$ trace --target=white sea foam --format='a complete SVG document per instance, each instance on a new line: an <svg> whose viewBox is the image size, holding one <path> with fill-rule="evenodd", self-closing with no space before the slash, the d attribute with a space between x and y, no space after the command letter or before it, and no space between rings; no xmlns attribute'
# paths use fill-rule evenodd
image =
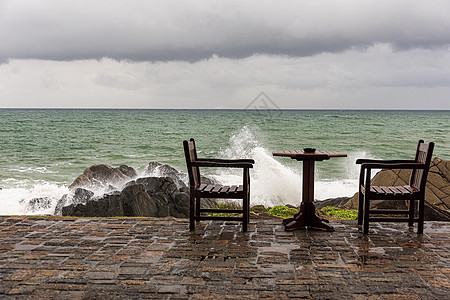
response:
<svg viewBox="0 0 450 300"><path fill-rule="evenodd" d="M229 158L250 158L255 160L254 167L251 171L251 205L263 205L267 207L271 206L288 204L297 205L301 202L302 178L301 164L295 164L295 168L288 165L290 160L278 160L273 157L270 150L262 145L253 128L245 126L230 136L229 146L220 153L220 157ZM0 192L0 215L24 215L53 214L57 202L65 194L70 194L69 189L65 186L53 183L40 181L33 182L14 179L3 179L0 184L3 188ZM360 166L355 164L356 159L362 157L371 157L367 152L350 152L347 157L334 160L340 164L336 167L341 171L339 178L327 178L328 174L321 174L321 170L316 167L315 192L315 200L323 200L338 197L351 197L357 190ZM242 184L242 169L218 169L215 178L224 184ZM164 174L157 167L151 174L143 172L142 176L168 176ZM109 187L105 185L105 189L94 189L95 197L99 197L105 193ZM47 172L43 169L34 168L32 172ZM187 184L187 175L179 178ZM36 205L32 205L34 201L38 201ZM18 172L23 172L21 168Z"/></svg>
<svg viewBox="0 0 450 300"><path fill-rule="evenodd" d="M301 176L289 168L284 166L277 161L269 154L267 150L260 147L254 147L246 157L254 159L255 161L254 167L251 171L251 201L252 205L260 205L269 206L291 204L297 204L300 202L301 180ZM226 184L239 184L242 180L242 173L223 171L216 179Z"/></svg>
<svg viewBox="0 0 450 300"><path fill-rule="evenodd" d="M255 160L254 168L251 171L251 199L252 205L262 205L266 206L284 205L288 204L297 205L301 202L302 178L302 174L300 164L299 169L295 169L283 164L274 158L269 150L261 146L250 128L246 126L231 136L230 141L230 146L221 153L226 157L231 158L250 158ZM355 152L351 152L346 159L341 159L341 169L345 170L346 178L342 179L317 179L322 176L316 176L315 187L315 200L321 200L339 197L352 197L357 190L360 166L355 164L356 158L363 157L368 157L367 153ZM221 171L223 172L215 178L226 184L238 184L242 179L242 175L234 171Z"/></svg>
<svg viewBox="0 0 450 300"><path fill-rule="evenodd" d="M57 173L57 172L49 170L48 168L44 167L19 167L15 168L12 168L8 170L21 173L35 173L48 174L52 174Z"/></svg>
<svg viewBox="0 0 450 300"><path fill-rule="evenodd" d="M35 184L30 187L20 187L25 185L17 182L16 187L8 187L0 190L0 215L38 215L53 214L54 212L57 201L65 194L69 192L68 188L66 187L50 183L40 183ZM43 203L43 205L32 205L32 200Z"/></svg>
<svg viewBox="0 0 450 300"><path fill-rule="evenodd" d="M370 156L367 152L363 151L364 152L352 152L348 153L348 157L339 159L339 166L343 171L345 175L344 178L338 179L324 179L315 181L315 200L323 200L331 198L342 197L350 197L354 195L358 190L358 184L360 169L360 165L355 163L358 158L375 158ZM377 170L372 171L372 176L375 175ZM321 177L319 171L318 177Z"/></svg>
<svg viewBox="0 0 450 300"><path fill-rule="evenodd" d="M251 199L252 205L260 205L269 206L291 204L297 204L300 202L301 182L301 176L293 170L275 160L268 150L259 145L258 141L255 135L247 125L240 130L233 134L230 139L230 146L223 151L222 156L229 158L250 158L255 160L254 168L251 171ZM234 170L232 171L226 170L219 174L216 178L225 184L239 184L242 180L241 170Z"/></svg>

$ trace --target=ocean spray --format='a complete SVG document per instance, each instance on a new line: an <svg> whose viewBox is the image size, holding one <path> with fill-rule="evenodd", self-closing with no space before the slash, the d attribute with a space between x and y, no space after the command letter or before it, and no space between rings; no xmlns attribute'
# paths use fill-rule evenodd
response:
<svg viewBox="0 0 450 300"><path fill-rule="evenodd" d="M230 134L228 145L224 148L215 150L217 154L211 155L223 158L250 158L255 160L255 164L251 172L251 205L263 205L267 207L286 204L299 205L301 201L302 163L293 161L286 158L274 158L271 153L274 150L289 150L287 149L268 149L264 134L260 132L257 126L253 127L246 125ZM57 201L65 194L70 192L68 188L62 184L43 180L29 180L5 179L0 184L3 188L0 192L0 215L20 215L53 214ZM317 164L331 164L327 161L316 163L315 182L315 199L322 200L335 197L352 196L357 190L357 181L360 167L353 162L358 158L364 157L369 158L369 154L365 152L349 152L347 158L335 158L333 162L339 162L337 167L345 176L341 174L335 178L330 178L329 172L322 174ZM205 175L213 175L218 181L224 184L239 184L242 180L242 169L219 169L209 170L203 169ZM29 206L30 201L39 198L50 200L50 205L40 208ZM146 174L142 172L141 176L161 176L161 174ZM101 196L102 191L94 191L96 196ZM182 176L182 180L187 184L187 176ZM140 170L144 166L138 166ZM74 174L74 180L78 174Z"/></svg>

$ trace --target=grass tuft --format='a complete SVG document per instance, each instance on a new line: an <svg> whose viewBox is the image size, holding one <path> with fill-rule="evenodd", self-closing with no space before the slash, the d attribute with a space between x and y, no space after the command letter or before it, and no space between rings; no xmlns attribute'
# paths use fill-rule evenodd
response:
<svg viewBox="0 0 450 300"><path fill-rule="evenodd" d="M269 209L268 212L270 214L274 216L285 218L290 218L294 216L299 211L295 208L294 208L283 206L274 206L274 207Z"/></svg>
<svg viewBox="0 0 450 300"><path fill-rule="evenodd" d="M241 206L237 204L229 202L221 202L220 204L215 206L214 208L217 209L241 209ZM211 214L207 214L209 215L222 217L227 216L236 216L239 214L233 213L215 213Z"/></svg>
<svg viewBox="0 0 450 300"><path fill-rule="evenodd" d="M332 217L344 220L355 220L357 219L358 211L356 210L352 210L339 208L330 206L326 206L321 209L321 213L322 212L327 215Z"/></svg>

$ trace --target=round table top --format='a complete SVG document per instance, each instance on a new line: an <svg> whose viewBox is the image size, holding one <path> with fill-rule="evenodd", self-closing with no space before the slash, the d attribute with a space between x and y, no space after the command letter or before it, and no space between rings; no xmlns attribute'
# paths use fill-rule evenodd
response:
<svg viewBox="0 0 450 300"><path fill-rule="evenodd" d="M284 150L282 151L275 151L272 153L274 157L275 156L289 157L293 159L300 160L317 160L317 161L329 159L332 157L347 157L347 154L345 153L329 151L322 151L316 150L315 152L309 153L308 151L308 153L303 150Z"/></svg>

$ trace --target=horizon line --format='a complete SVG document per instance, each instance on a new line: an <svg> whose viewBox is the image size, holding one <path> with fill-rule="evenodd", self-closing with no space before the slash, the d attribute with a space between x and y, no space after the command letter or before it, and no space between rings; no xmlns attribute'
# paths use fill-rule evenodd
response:
<svg viewBox="0 0 450 300"><path fill-rule="evenodd" d="M0 107L0 110L156 110L189 110L194 111L205 110L230 111L450 111L450 108L446 109L435 108L427 109L403 108L271 108L204 108L112 108L100 107L96 108L80 107L14 107Z"/></svg>

